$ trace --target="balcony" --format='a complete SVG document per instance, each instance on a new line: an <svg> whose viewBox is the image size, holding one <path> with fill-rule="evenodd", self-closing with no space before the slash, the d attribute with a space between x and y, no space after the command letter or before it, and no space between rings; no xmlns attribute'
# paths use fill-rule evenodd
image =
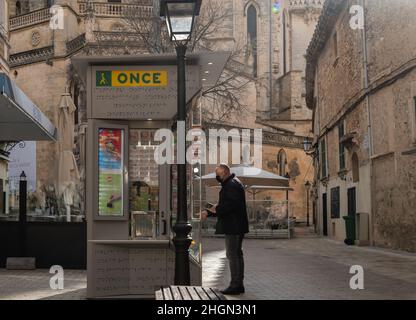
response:
<svg viewBox="0 0 416 320"><path fill-rule="evenodd" d="M135 16L148 17L153 16L153 4L152 0L141 0L134 3L136 4L117 3L91 2L93 3L81 2L78 3L79 7L79 14L84 15L91 11L98 17L124 17L130 14L134 14Z"/></svg>
<svg viewBox="0 0 416 320"><path fill-rule="evenodd" d="M143 46L140 36L135 32L131 32L109 31L95 31L94 36L98 43L101 44L120 46Z"/></svg>
<svg viewBox="0 0 416 320"><path fill-rule="evenodd" d="M78 36L72 40L66 43L67 53L68 55L73 53L83 48L86 42L85 33Z"/></svg>
<svg viewBox="0 0 416 320"><path fill-rule="evenodd" d="M114 55L135 54L143 54L148 53L148 50L144 44L144 43L138 34L133 32L107 31L94 31L94 40L87 41L85 45L85 53L93 55Z"/></svg>
<svg viewBox="0 0 416 320"><path fill-rule="evenodd" d="M33 50L23 52L11 55L10 56L9 61L10 67L14 67L23 65L31 63L45 61L53 57L54 55L54 47L52 46L47 46L49 47L45 47Z"/></svg>
<svg viewBox="0 0 416 320"><path fill-rule="evenodd" d="M292 0L290 1L289 2L288 9L291 11L298 11L302 10L302 11L308 8L311 9L322 9L325 0Z"/></svg>
<svg viewBox="0 0 416 320"><path fill-rule="evenodd" d="M14 17L10 19L10 29L11 31L29 26L49 21L52 15L51 16L50 10L49 8L45 8L22 15Z"/></svg>
<svg viewBox="0 0 416 320"><path fill-rule="evenodd" d="M3 41L7 41L8 39L8 34L5 28L1 23L0 25L0 37L1 37L5 40Z"/></svg>

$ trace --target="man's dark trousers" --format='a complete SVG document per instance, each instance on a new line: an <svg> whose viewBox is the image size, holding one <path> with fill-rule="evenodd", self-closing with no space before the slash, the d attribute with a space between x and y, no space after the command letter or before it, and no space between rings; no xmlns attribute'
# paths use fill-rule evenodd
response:
<svg viewBox="0 0 416 320"><path fill-rule="evenodd" d="M242 242L245 234L238 235L238 234L225 234L226 250L226 255L229 262L230 271L231 275L231 280L230 287L236 288L239 287L243 287L244 273L244 263L242 247Z"/></svg>

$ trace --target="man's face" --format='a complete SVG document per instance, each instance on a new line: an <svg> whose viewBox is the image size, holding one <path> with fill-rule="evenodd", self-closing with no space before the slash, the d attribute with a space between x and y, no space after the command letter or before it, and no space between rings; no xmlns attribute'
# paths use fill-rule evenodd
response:
<svg viewBox="0 0 416 320"><path fill-rule="evenodd" d="M215 171L216 175L216 177L217 181L222 182L226 179L228 175L227 175L226 171L222 168L221 167L217 167Z"/></svg>

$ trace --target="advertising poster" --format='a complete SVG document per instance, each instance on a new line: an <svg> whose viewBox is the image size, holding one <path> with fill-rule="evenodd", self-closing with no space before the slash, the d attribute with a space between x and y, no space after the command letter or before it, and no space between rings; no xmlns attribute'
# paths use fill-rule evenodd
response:
<svg viewBox="0 0 416 320"><path fill-rule="evenodd" d="M9 186L10 192L18 192L19 186L20 176L23 170L27 178L28 184L27 183L28 192L36 192L36 141L22 141L15 146L11 151L9 157L10 160L8 168L8 172Z"/></svg>
<svg viewBox="0 0 416 320"><path fill-rule="evenodd" d="M121 129L117 129L99 128L99 149L98 153L99 167L99 207L98 209L99 215L106 216L122 216L123 214L122 200L123 190L123 135L124 131Z"/></svg>

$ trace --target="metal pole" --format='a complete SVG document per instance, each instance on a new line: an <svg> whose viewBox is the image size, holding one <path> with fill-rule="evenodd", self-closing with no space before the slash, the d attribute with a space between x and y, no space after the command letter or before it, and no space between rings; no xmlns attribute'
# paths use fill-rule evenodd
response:
<svg viewBox="0 0 416 320"><path fill-rule="evenodd" d="M309 212L309 189L306 190L307 194L307 224L308 228L310 226L310 222L309 219L310 221L309 217L310 219Z"/></svg>
<svg viewBox="0 0 416 320"><path fill-rule="evenodd" d="M190 234L192 227L188 220L187 209L187 184L186 161L186 147L178 148L177 153L177 169L178 189L177 219L173 229L175 233L173 240L175 247L175 274L174 281L175 285L190 285L189 249L192 241ZM178 108L177 145L180 146L186 143L185 135L186 107L186 82L185 73L186 71L185 56L187 48L185 44L180 44L176 47L177 57L177 62Z"/></svg>
<svg viewBox="0 0 416 320"><path fill-rule="evenodd" d="M25 257L26 255L26 236L27 214L27 181L22 179L19 182L19 252L21 257Z"/></svg>

